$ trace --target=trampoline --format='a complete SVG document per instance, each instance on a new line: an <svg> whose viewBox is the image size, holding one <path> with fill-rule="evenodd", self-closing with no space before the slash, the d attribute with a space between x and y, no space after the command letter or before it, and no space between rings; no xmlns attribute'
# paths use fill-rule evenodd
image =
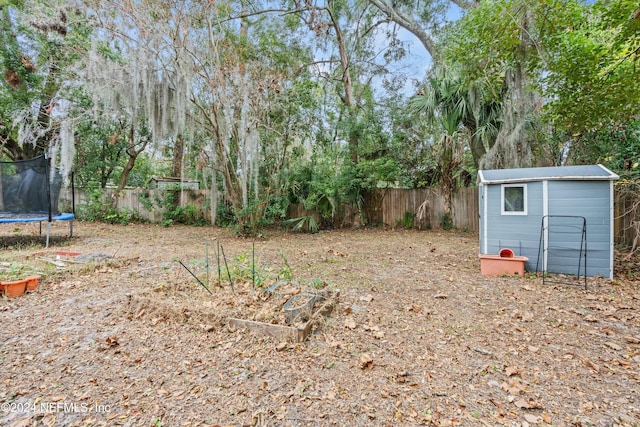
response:
<svg viewBox="0 0 640 427"><path fill-rule="evenodd" d="M51 223L55 221L69 221L70 230L69 237L73 237L73 221L75 217L75 201L73 183L71 178L72 198L71 213L61 212L58 207L59 196L63 180L58 170L51 169L49 160L44 154L29 160L9 161L0 161L0 223L17 223L40 222L40 233L42 237L42 222L47 222L46 237L46 247L49 246Z"/></svg>

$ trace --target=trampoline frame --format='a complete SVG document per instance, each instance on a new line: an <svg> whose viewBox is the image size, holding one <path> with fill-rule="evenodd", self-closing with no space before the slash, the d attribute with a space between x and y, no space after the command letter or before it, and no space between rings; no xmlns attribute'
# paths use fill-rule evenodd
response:
<svg viewBox="0 0 640 427"><path fill-rule="evenodd" d="M49 247L51 224L54 221L70 221L70 227L69 238L73 237L73 221L75 218L75 213L61 213L58 215L52 216L50 220L48 216L29 217L26 215L32 215L30 212L21 217L13 213L14 218L0 218L0 224L9 223L22 223L39 222L40 228L39 233L42 237L42 222L47 221L46 238L45 248Z"/></svg>

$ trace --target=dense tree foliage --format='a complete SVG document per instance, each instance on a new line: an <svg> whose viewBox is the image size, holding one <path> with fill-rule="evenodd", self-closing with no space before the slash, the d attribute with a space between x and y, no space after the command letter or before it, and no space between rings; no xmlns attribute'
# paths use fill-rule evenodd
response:
<svg viewBox="0 0 640 427"><path fill-rule="evenodd" d="M462 67L464 77L468 85L485 82L496 99L501 100L504 106L501 132L511 126L520 136L510 142L519 144L518 153L526 151L539 154L522 165L558 163L564 160L575 136L616 125L623 126L638 113L640 102L640 83L635 68L640 42L638 34L640 10L635 2L620 0L586 4L576 0L564 2L520 0L516 1L486 0L471 10L458 22L445 40L444 47L446 58ZM539 157L550 152L542 148L551 139L560 145L550 153L564 152L565 156ZM508 139L498 141L494 148L509 148ZM508 150L501 156L505 157L512 152ZM505 165L503 158L496 166Z"/></svg>
<svg viewBox="0 0 640 427"><path fill-rule="evenodd" d="M261 226L283 218L290 203L300 203L319 214L327 226L338 211L346 209L366 223L361 201L375 188L440 186L450 198L458 186L469 184L476 169L598 162L631 176L638 173L640 82L636 68L640 45L640 8L631 0L557 2L549 0L434 0L423 2L372 0L335 0L266 2L220 1L215 2L86 0L82 1L2 0L0 4L0 145L3 157L17 159L45 152L60 158L76 157L76 169L80 184L144 185L153 173L198 179L209 194L212 218L235 222L244 232L256 232ZM412 58L406 35L411 33L430 56L423 75L407 75L404 66Z"/></svg>
<svg viewBox="0 0 640 427"><path fill-rule="evenodd" d="M24 0L14 0L0 3L0 71L2 75L0 82L0 145L3 155L12 160L29 158L47 151L56 160L61 156L65 174L70 173L73 154L73 131L68 119L67 105L70 87L74 85L75 80L74 67L85 52L90 31L83 12L64 0L47 2Z"/></svg>

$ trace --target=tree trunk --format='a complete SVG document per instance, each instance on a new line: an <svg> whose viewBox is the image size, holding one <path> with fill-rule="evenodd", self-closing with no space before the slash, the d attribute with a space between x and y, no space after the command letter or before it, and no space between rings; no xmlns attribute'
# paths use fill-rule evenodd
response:
<svg viewBox="0 0 640 427"><path fill-rule="evenodd" d="M486 154L486 150L483 142L481 138L477 137L472 134L469 144L475 168L478 169L480 165L481 160L483 159Z"/></svg>
<svg viewBox="0 0 640 427"><path fill-rule="evenodd" d="M338 20L334 16L329 8L329 15L336 34L336 38L339 50L341 67L341 78L344 88L344 98L342 98L347 112L347 116L351 122L351 129L355 124L356 118L354 101L353 86L350 71L350 66L344 39ZM350 130L348 140L352 163L358 163L358 139L357 132Z"/></svg>
<svg viewBox="0 0 640 427"><path fill-rule="evenodd" d="M513 67L506 70L505 75L505 84L506 92L503 99L502 125L497 135L495 143L489 150L481 162L481 169L501 169L531 167L534 161L534 157L530 139L526 127L527 121L533 112L533 94L527 90L528 80L526 65L528 51L532 46L529 33L531 19L529 11L524 10L522 15L520 41L516 54L516 61Z"/></svg>
<svg viewBox="0 0 640 427"><path fill-rule="evenodd" d="M136 147L135 131L134 124L131 124L128 141L128 147L126 151L128 159L122 174L117 188L114 194L117 197L125 187L128 180L128 177L133 169L137 158L145 149L149 141L148 137L144 139L139 147Z"/></svg>
<svg viewBox="0 0 640 427"><path fill-rule="evenodd" d="M495 145L487 152L481 162L481 169L504 169L530 167L533 163L533 155L526 129L526 119L530 111L530 97L526 89L526 78L521 65L517 64L514 70L508 70L505 76L507 91L504 101L503 118L503 124L497 136Z"/></svg>
<svg viewBox="0 0 640 427"><path fill-rule="evenodd" d="M172 164L171 177L178 178L182 179L182 168L184 156L184 149L185 143L183 135L178 135L175 141L174 146Z"/></svg>

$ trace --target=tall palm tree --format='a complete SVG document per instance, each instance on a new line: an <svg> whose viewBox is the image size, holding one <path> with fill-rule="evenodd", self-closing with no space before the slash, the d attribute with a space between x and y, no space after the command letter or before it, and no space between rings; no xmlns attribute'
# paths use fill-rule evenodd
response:
<svg viewBox="0 0 640 427"><path fill-rule="evenodd" d="M440 69L430 75L421 91L410 100L410 108L414 113L421 114L441 132L435 139L437 141L433 147L436 165L438 183L445 199L445 210L451 214L453 195L457 187L458 176L463 162L465 149L470 149L476 169L482 158L493 145L498 132L501 107L499 102L489 101L480 85L469 87L465 85L457 72Z"/></svg>
<svg viewBox="0 0 640 427"><path fill-rule="evenodd" d="M410 108L416 113L424 114L427 120L438 127L447 135L452 136L459 132L464 131L467 136L465 144L472 154L474 164L477 168L487 151L494 145L500 126L502 102L489 95L488 86L481 82L465 83L456 70L442 68L436 70L430 75L421 91L410 100Z"/></svg>

